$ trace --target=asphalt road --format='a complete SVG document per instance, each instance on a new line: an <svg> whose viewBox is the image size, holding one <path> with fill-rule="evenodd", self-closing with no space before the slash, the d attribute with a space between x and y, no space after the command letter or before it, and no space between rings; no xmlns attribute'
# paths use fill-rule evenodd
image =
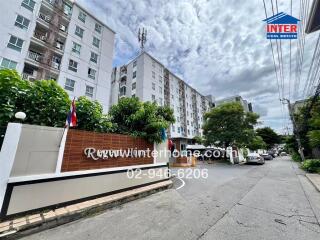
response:
<svg viewBox="0 0 320 240"><path fill-rule="evenodd" d="M24 238L30 240L46 239L51 240L85 240L89 239L100 240L110 239L114 240L121 239L205 239L215 240L238 239L248 240L265 239L316 240L320 239L320 195L308 181L294 162L290 161L288 157L283 157L267 162L263 166L241 165L233 166L219 163L210 165L206 164L199 166L199 168L208 168L208 179L184 179L185 185L177 190L171 189L128 203L95 216L84 219L41 232ZM180 180L176 180L174 185L177 189L183 184Z"/></svg>

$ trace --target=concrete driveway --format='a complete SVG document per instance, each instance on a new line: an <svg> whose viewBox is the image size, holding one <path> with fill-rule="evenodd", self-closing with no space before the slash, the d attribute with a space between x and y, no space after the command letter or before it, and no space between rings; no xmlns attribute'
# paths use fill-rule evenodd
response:
<svg viewBox="0 0 320 240"><path fill-rule="evenodd" d="M184 179L186 185L178 190L170 189L107 211L99 215L84 219L23 238L32 240L43 239L53 240L122 239L208 239L212 240L231 239L255 240L260 239L293 239L316 240L320 239L320 194L308 181L301 170L287 157L280 157L261 166L253 165L230 165L219 163L210 165L206 164L198 166L201 168L208 168L208 179ZM182 182L176 179L175 188L181 186Z"/></svg>

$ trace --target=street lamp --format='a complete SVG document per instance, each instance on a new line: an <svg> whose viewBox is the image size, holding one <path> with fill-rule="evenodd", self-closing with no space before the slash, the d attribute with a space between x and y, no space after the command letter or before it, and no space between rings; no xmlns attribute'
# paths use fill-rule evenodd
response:
<svg viewBox="0 0 320 240"><path fill-rule="evenodd" d="M18 112L16 113L15 114L15 118L19 120L19 122L21 122L26 118L26 114L23 112Z"/></svg>

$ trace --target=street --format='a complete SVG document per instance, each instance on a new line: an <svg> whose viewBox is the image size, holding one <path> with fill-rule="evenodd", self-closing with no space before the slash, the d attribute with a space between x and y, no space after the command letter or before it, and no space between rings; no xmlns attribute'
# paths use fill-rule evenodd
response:
<svg viewBox="0 0 320 240"><path fill-rule="evenodd" d="M131 202L97 215L38 233L24 238L26 240L36 240L40 239L57 240L115 239L241 239L245 240L252 239L296 239L313 240L320 239L320 195L306 178L296 164L287 157L281 157L267 162L263 165L231 165L220 163L199 165L200 168L209 168L209 179L185 179L185 186L175 191L182 183L178 178L174 182L174 188Z"/></svg>

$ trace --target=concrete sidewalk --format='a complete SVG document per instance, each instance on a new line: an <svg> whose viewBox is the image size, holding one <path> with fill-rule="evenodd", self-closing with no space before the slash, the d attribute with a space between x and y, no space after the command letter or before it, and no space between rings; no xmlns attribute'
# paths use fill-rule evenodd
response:
<svg viewBox="0 0 320 240"><path fill-rule="evenodd" d="M306 174L306 176L318 191L320 192L320 174Z"/></svg>
<svg viewBox="0 0 320 240"><path fill-rule="evenodd" d="M105 210L119 205L154 193L168 188L172 186L172 181L170 180L165 181L150 185L119 193L82 202L70 205L53 210L25 216L2 222L0 222L0 238L15 239L18 237L24 236L73 221L87 216L96 214Z"/></svg>

